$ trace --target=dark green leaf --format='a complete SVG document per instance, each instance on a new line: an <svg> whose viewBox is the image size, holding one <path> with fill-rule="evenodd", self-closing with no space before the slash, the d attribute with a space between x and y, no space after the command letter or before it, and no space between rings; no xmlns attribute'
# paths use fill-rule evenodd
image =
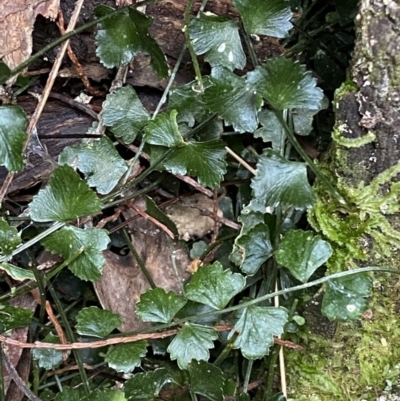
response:
<svg viewBox="0 0 400 401"><path fill-rule="evenodd" d="M186 305L178 312L177 317L179 319L185 318L191 316L196 316L208 313L214 311L214 309L207 305L191 301L188 301ZM212 325L216 323L218 319L218 316L212 314L207 316L202 317L198 317L194 322L195 323L205 325Z"/></svg>
<svg viewBox="0 0 400 401"><path fill-rule="evenodd" d="M249 275L254 275L265 261L269 259L272 256L273 252L268 226L263 223L259 223L252 228L246 230L246 234L241 234L236 238L233 250L230 258L234 263L238 264L243 272Z"/></svg>
<svg viewBox="0 0 400 401"><path fill-rule="evenodd" d="M38 348L32 350L32 354L34 359L38 360L39 366L47 370L52 370L56 368L60 365L63 360L63 355L62 351L57 350L49 348ZM44 342L47 342L55 344L60 344L60 340L58 336L54 336L51 332L44 338Z"/></svg>
<svg viewBox="0 0 400 401"><path fill-rule="evenodd" d="M201 395L213 401L223 401L224 399L223 393L224 379L223 372L219 368L207 362L194 360L188 365L188 371L190 379L190 387L193 392Z"/></svg>
<svg viewBox="0 0 400 401"><path fill-rule="evenodd" d="M83 253L78 256L68 266L71 271L82 280L95 281L101 279L101 271L105 261L102 253L107 247L109 240L106 230L96 229L80 229L72 226L68 226L45 238L42 242L45 248L51 252L61 255L66 259L75 255L83 248Z"/></svg>
<svg viewBox="0 0 400 401"><path fill-rule="evenodd" d="M205 142L189 142L186 146L175 149L171 156L168 157L164 163L165 168L175 174L198 176L199 184L213 188L220 184L226 171L226 164L225 160L226 152L224 143L220 140Z"/></svg>
<svg viewBox="0 0 400 401"><path fill-rule="evenodd" d="M241 311L240 318L229 335L229 340L235 333L239 333L233 346L236 349L240 348L244 357L248 359L260 359L269 353L269 349L274 343L273 336L278 336L282 334L288 318L288 314L285 308L279 307L270 307L250 306Z"/></svg>
<svg viewBox="0 0 400 401"><path fill-rule="evenodd" d="M324 96L319 107L317 110L313 109L314 110L306 109L296 109L292 111L292 116L295 134L299 135L306 136L312 131L312 126L314 115L318 113L321 110L325 109L329 107L329 100Z"/></svg>
<svg viewBox="0 0 400 401"><path fill-rule="evenodd" d="M86 336L97 337L105 337L109 334L115 329L123 323L119 315L112 312L108 310L103 310L93 306L91 307L81 309L76 318L77 322L76 327L77 332L82 335Z"/></svg>
<svg viewBox="0 0 400 401"><path fill-rule="evenodd" d="M129 8L129 13L121 12L113 15L103 21L99 25L99 29L96 35L96 42L97 46L96 53L102 63L108 68L119 67L123 65L127 65L136 54L140 52L151 56L151 60L150 64L156 73L163 78L167 77L168 73L168 67L163 53L155 40L149 34L148 29L154 20L133 8ZM115 11L110 7L102 5L95 8L95 13L98 17Z"/></svg>
<svg viewBox="0 0 400 401"><path fill-rule="evenodd" d="M371 279L365 275L354 275L356 276L345 277L341 279L333 280L328 281L322 304L322 313L331 320L338 319L343 321L348 320L353 320L358 319L367 308L368 304L366 297L369 297L371 286Z"/></svg>
<svg viewBox="0 0 400 401"><path fill-rule="evenodd" d="M292 15L288 0L270 0L266 1L262 0L233 0L233 4L238 10L242 19L246 31L250 34L257 34L281 38L285 37L292 26L290 22Z"/></svg>
<svg viewBox="0 0 400 401"><path fill-rule="evenodd" d="M172 382L172 378L166 369L162 368L146 373L141 373L137 374L130 379L126 382L124 387L125 395L128 401L145 401L152 400L157 397L163 386L167 384Z"/></svg>
<svg viewBox="0 0 400 401"><path fill-rule="evenodd" d="M188 299L201 303L206 304L216 309L223 309L233 297L243 289L246 283L245 279L241 274L237 273L233 274L229 269L223 271L223 267L218 261L213 264L204 266L199 269L194 273L190 282L185 289L185 294Z"/></svg>
<svg viewBox="0 0 400 401"><path fill-rule="evenodd" d="M257 95L255 87L225 68L217 67L212 69L211 81L212 85L205 90L204 99L207 106L211 111L216 113L224 119L226 125L232 125L235 131L242 132L252 132L258 127L257 111L261 105L261 97Z"/></svg>
<svg viewBox="0 0 400 401"><path fill-rule="evenodd" d="M0 85L1 85L7 81L9 79L11 71L9 67L2 61L0 61Z"/></svg>
<svg viewBox="0 0 400 401"><path fill-rule="evenodd" d="M267 63L253 71L248 73L248 80L257 88L257 92L263 96L270 104L274 108L279 110L299 108L319 110L323 96L322 90L316 87L316 81L309 72L306 71L303 65L281 56L281 57L270 59Z"/></svg>
<svg viewBox="0 0 400 401"><path fill-rule="evenodd" d="M316 269L326 262L332 254L332 249L329 243L323 240L318 236L314 236L313 232L300 230L290 230L279 244L279 248L275 253L277 262L283 266L289 269L293 276L303 283L307 282Z"/></svg>
<svg viewBox="0 0 400 401"><path fill-rule="evenodd" d="M110 139L105 136L100 139L96 139L88 143L84 143L75 147L65 147L59 157L59 165L67 164L77 167L80 171L84 173L87 183L91 186L96 187L97 191L102 194L107 194L112 191L128 168L125 161L119 155Z"/></svg>
<svg viewBox="0 0 400 401"><path fill-rule="evenodd" d="M7 274L15 280L21 281L25 280L29 280L36 281L34 274L31 270L21 268L5 262L4 262L0 264L0 270L4 270Z"/></svg>
<svg viewBox="0 0 400 401"><path fill-rule="evenodd" d="M116 89L115 93L108 94L106 100L103 104L103 109L102 116L104 125L110 128L114 135L121 138L126 143L130 143L134 141L138 133L145 125L150 118L149 114L142 104L134 89L129 85L127 86Z"/></svg>
<svg viewBox="0 0 400 401"><path fill-rule="evenodd" d="M89 187L70 166L65 165L57 167L54 171L46 188L39 191L38 195L34 196L33 200L30 205L30 210L31 218L35 221L41 222L56 221L67 221L74 220L79 217L94 214L100 211L100 201L94 192Z"/></svg>
<svg viewBox="0 0 400 401"><path fill-rule="evenodd" d="M164 113L160 114L153 120L149 121L145 129L144 138L146 142L150 144L168 147L177 147L181 146L185 144L176 121L177 111L172 110L170 115Z"/></svg>
<svg viewBox="0 0 400 401"><path fill-rule="evenodd" d="M210 356L209 349L214 347L213 341L219 337L213 328L186 322L168 347L168 351L170 354L172 360L176 360L180 369L187 369L189 363L193 360L208 360Z"/></svg>
<svg viewBox="0 0 400 401"><path fill-rule="evenodd" d="M21 243L21 239L16 228L11 226L4 220L0 218L0 253L6 255L10 255L15 248Z"/></svg>
<svg viewBox="0 0 400 401"><path fill-rule="evenodd" d="M187 300L171 291L167 292L161 288L155 288L147 291L140 296L140 301L137 305L137 314L140 320L144 322L154 322L169 323L180 309L186 304Z"/></svg>
<svg viewBox="0 0 400 401"><path fill-rule="evenodd" d="M19 327L30 325L33 313L29 310L23 308L15 307L10 305L0 304L0 333Z"/></svg>
<svg viewBox="0 0 400 401"><path fill-rule="evenodd" d="M118 372L122 372L127 373L131 372L137 367L141 365L141 359L146 355L147 351L147 342L143 340L134 343L124 344L119 344L113 347L109 348L105 360L109 366Z"/></svg>
<svg viewBox="0 0 400 401"><path fill-rule="evenodd" d="M55 399L55 401L82 401L83 397L81 388L71 388L63 385L62 392L58 393Z"/></svg>
<svg viewBox="0 0 400 401"><path fill-rule="evenodd" d="M193 89L196 84L194 81L187 84L171 90L169 98L167 111L177 110L178 114L176 118L178 123L187 122L189 127L192 127L195 123L195 121L201 121L208 113L203 100L203 94ZM210 84L209 79L204 79L203 85L206 89Z"/></svg>
<svg viewBox="0 0 400 401"><path fill-rule="evenodd" d="M146 211L148 215L155 218L160 222L166 226L175 236L178 236L178 231L176 226L174 222L158 207L154 201L154 200L147 196L145 196L146 206Z"/></svg>
<svg viewBox="0 0 400 401"><path fill-rule="evenodd" d="M0 106L0 164L6 167L11 172L21 171L24 165L23 160L23 148L28 136L25 131L27 124L27 117L22 107L5 105L6 106Z"/></svg>
<svg viewBox="0 0 400 401"><path fill-rule="evenodd" d="M263 142L272 142L272 147L275 151L279 152L284 143L282 143L282 137L284 136L284 132L281 124L273 111L268 109L263 109L258 115L262 128L257 129L254 133L254 138L262 138Z"/></svg>
<svg viewBox="0 0 400 401"><path fill-rule="evenodd" d="M205 61L209 62L213 67L218 65L228 68L229 70L242 69L246 63L246 57L244 53L238 31L239 27L237 22L227 17L212 15L201 13L199 17L191 20L189 27L190 35L193 42L194 51L198 55L206 54Z"/></svg>
<svg viewBox="0 0 400 401"><path fill-rule="evenodd" d="M126 401L124 394L121 390L109 389L95 389L94 391L90 393L91 394L79 400L81 401Z"/></svg>
<svg viewBox="0 0 400 401"><path fill-rule="evenodd" d="M253 178L251 186L253 189L255 197L266 206L273 207L280 205L283 207L290 206L300 209L305 209L311 207L315 200L312 189L308 182L306 166L304 163L289 161L270 150L266 150L260 157L257 165L256 176Z"/></svg>

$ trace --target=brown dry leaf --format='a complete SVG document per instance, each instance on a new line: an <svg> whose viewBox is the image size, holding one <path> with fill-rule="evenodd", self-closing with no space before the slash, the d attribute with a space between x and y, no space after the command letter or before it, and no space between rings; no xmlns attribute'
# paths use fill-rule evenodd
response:
<svg viewBox="0 0 400 401"><path fill-rule="evenodd" d="M118 329L123 332L141 329L147 325L138 320L136 314L136 303L140 300L140 295L151 287L131 254L124 256L118 255L110 251L106 251L102 253L106 260L101 280L93 284L102 307L120 315L123 323ZM143 261L148 271L156 285L168 291L181 292L181 284L188 279L190 275L186 270L190 262L186 249L181 245L173 242L165 233L148 220L141 217L132 222L129 226L133 245ZM171 257L171 252L174 252L179 279L175 272ZM125 213L125 218L129 218L137 213L130 211ZM139 202L138 206L144 210L144 202Z"/></svg>
<svg viewBox="0 0 400 401"><path fill-rule="evenodd" d="M36 17L39 14L47 18L56 19L59 8L59 0L0 0L0 25L2 29L0 31L0 59L12 70L30 57L32 50L32 33ZM17 79L13 76L7 83L11 85Z"/></svg>

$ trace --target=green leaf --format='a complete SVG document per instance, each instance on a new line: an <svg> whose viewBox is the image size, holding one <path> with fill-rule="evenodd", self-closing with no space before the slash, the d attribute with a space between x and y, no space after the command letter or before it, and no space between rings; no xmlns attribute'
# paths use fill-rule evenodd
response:
<svg viewBox="0 0 400 401"><path fill-rule="evenodd" d="M266 150L260 157L257 166L256 175L252 180L251 186L253 189L255 197L261 202L270 207L276 207L281 204L283 207L292 206L298 209L305 209L311 207L315 201L315 197L311 187L308 182L306 165L303 163L289 161L270 150Z"/></svg>
<svg viewBox="0 0 400 401"><path fill-rule="evenodd" d="M207 106L211 111L216 113L224 119L226 125L232 125L235 131L242 133L245 132L252 132L258 127L257 111L261 105L261 99L253 85L248 83L245 79L237 76L227 69L221 67L217 67L212 69L211 81L212 85L205 89L204 100Z"/></svg>
<svg viewBox="0 0 400 401"><path fill-rule="evenodd" d="M107 336L109 334L115 329L123 323L119 315L112 312L108 310L103 310L93 306L81 309L76 318L77 323L76 325L76 329L78 333L85 336L98 337L102 338Z"/></svg>
<svg viewBox="0 0 400 401"><path fill-rule="evenodd" d="M284 132L281 124L273 111L268 109L262 109L258 115L260 123L263 126L254 132L254 138L261 138L265 142L272 142L272 147L275 151L279 152L281 148L284 143L282 143L282 137L284 136Z"/></svg>
<svg viewBox="0 0 400 401"><path fill-rule="evenodd" d="M99 389L97 388L87 396L83 398L80 399L80 401L126 401L124 394L121 390L109 389Z"/></svg>
<svg viewBox="0 0 400 401"><path fill-rule="evenodd" d="M129 8L129 13L122 12L114 14L99 24L99 28L95 38L97 47L96 53L102 63L108 68L119 67L123 65L127 65L136 54L140 52L151 56L151 60L150 64L155 72L162 78L168 77L168 66L166 62L165 57L157 43L149 34L148 29L154 20L133 8ZM97 17L109 14L114 11L111 7L100 5L94 10Z"/></svg>
<svg viewBox="0 0 400 401"><path fill-rule="evenodd" d="M165 368L161 368L150 372L137 374L131 378L125 383L124 387L125 395L128 401L147 401L152 400L157 397L163 386L167 384L172 382L172 378L168 372Z"/></svg>
<svg viewBox="0 0 400 401"><path fill-rule="evenodd" d="M67 386L63 386L61 392L56 395L55 400L56 401L82 401L82 392L81 388L71 388Z"/></svg>
<svg viewBox="0 0 400 401"><path fill-rule="evenodd" d="M129 84L128 86L117 88L115 92L107 95L106 101L103 104L103 109L102 116L104 125L111 128L110 129L116 137L121 137L125 143L130 143L134 141L139 131L141 131L151 116L149 114L142 104L134 89Z"/></svg>
<svg viewBox="0 0 400 401"><path fill-rule="evenodd" d="M224 401L223 391L224 381L225 383L223 372L217 367L205 361L201 361L193 360L188 366L188 370L190 381L190 388L194 393L199 394L213 401Z"/></svg>
<svg viewBox="0 0 400 401"><path fill-rule="evenodd" d="M82 229L71 226L67 226L59 231L54 233L42 240L44 247L51 252L62 255L65 260L77 254L83 247L83 253L76 257L68 266L71 271L82 280L88 281L95 281L101 279L101 271L105 261L101 252L106 249L109 241L109 238L106 231L101 229Z"/></svg>
<svg viewBox="0 0 400 401"><path fill-rule="evenodd" d="M11 255L13 250L21 243L21 239L16 228L9 225L5 220L0 218L0 253L6 255Z"/></svg>
<svg viewBox="0 0 400 401"><path fill-rule="evenodd" d="M169 115L165 113L160 114L153 120L149 121L145 129L144 138L146 142L150 144L168 147L177 147L181 146L185 144L176 121L177 111L173 109Z"/></svg>
<svg viewBox="0 0 400 401"><path fill-rule="evenodd" d="M306 109L296 109L292 111L292 115L294 130L297 135L307 136L312 130L312 126L314 115L320 111L325 109L329 107L329 100L324 96L318 109L317 110L313 109L314 110Z"/></svg>
<svg viewBox="0 0 400 401"><path fill-rule="evenodd" d="M29 310L23 308L15 307L10 305L0 304L0 333L16 328L28 325L31 323L33 313Z"/></svg>
<svg viewBox="0 0 400 401"><path fill-rule="evenodd" d="M218 338L216 331L212 328L186 322L182 328L175 337L169 346L168 349L172 360L176 360L180 369L187 369L189 363L193 360L208 360L210 356L209 349L214 347L213 341Z"/></svg>
<svg viewBox="0 0 400 401"><path fill-rule="evenodd" d="M201 303L206 304L216 309L223 309L235 295L236 295L244 288L246 281L244 277L238 273L233 274L229 269L223 271L223 266L218 261L213 264L204 266L198 269L193 275L190 282L185 289L185 294L188 299Z"/></svg>
<svg viewBox="0 0 400 401"><path fill-rule="evenodd" d="M60 365L63 360L63 355L62 351L57 350L49 348L37 348L32 350L32 354L34 359L38 360L39 367L49 370L56 369ZM55 344L60 344L60 340L58 336L56 336L50 333L44 338L44 342L47 342Z"/></svg>
<svg viewBox="0 0 400 401"><path fill-rule="evenodd" d="M127 373L131 372L137 367L141 366L141 358L146 357L147 349L147 342L143 340L134 343L124 344L119 344L113 347L109 347L105 360L109 366L118 372L122 372Z"/></svg>
<svg viewBox="0 0 400 401"><path fill-rule="evenodd" d="M272 256L273 252L268 226L263 223L260 223L246 232L246 234L241 234L236 238L233 250L231 256L231 260L238 264L243 272L249 275L254 275L265 261L269 259Z"/></svg>
<svg viewBox="0 0 400 401"><path fill-rule="evenodd" d="M137 314L140 320L144 322L153 322L170 323L178 311L187 303L186 299L171 291L167 293L164 289L157 287L149 290L140 296L140 301L137 305Z"/></svg>
<svg viewBox="0 0 400 401"><path fill-rule="evenodd" d="M279 248L275 254L277 262L283 266L289 269L293 276L303 283L307 282L316 269L326 262L332 254L332 249L329 243L321 239L320 236L314 236L313 232L300 230L290 230L279 244Z"/></svg>
<svg viewBox="0 0 400 401"><path fill-rule="evenodd" d="M187 84L171 90L170 92L167 111L177 110L178 114L176 118L178 123L187 122L189 127L193 127L196 121L202 121L209 112L205 106L202 93L193 89L197 83L193 81ZM206 76L203 85L205 89L210 86L210 82Z"/></svg>
<svg viewBox="0 0 400 401"><path fill-rule="evenodd" d="M2 61L0 61L0 85L4 84L10 77L11 73L11 71L9 67Z"/></svg>
<svg viewBox="0 0 400 401"><path fill-rule="evenodd" d="M244 309L241 313L240 318L227 338L230 339L235 333L239 333L233 345L234 350L240 348L244 357L248 359L260 359L269 353L269 349L274 343L273 336L278 336L282 334L288 318L288 314L285 308L279 307L269 307L251 306Z"/></svg>
<svg viewBox="0 0 400 401"><path fill-rule="evenodd" d="M67 221L74 220L79 217L88 215L95 214L101 210L101 205L100 201L94 192L89 187L70 166L65 165L57 167L54 171L46 188L39 191L38 195L34 196L33 200L30 205L30 214L32 219L37 222L60 221Z"/></svg>
<svg viewBox="0 0 400 401"><path fill-rule="evenodd" d="M112 191L128 168L125 161L119 155L110 139L106 137L94 140L89 143L84 143L75 147L66 146L59 157L59 165L67 164L74 166L76 165L79 170L84 173L86 181L90 186L96 187L97 191L102 194L107 194Z"/></svg>
<svg viewBox="0 0 400 401"><path fill-rule="evenodd" d="M270 0L266 1L262 0L233 0L233 4L238 10L243 21L244 27L248 34L256 34L282 38L286 36L292 27L290 20L292 18L292 14L288 0Z"/></svg>
<svg viewBox="0 0 400 401"><path fill-rule="evenodd" d="M15 280L21 281L25 280L29 280L36 281L34 274L31 270L21 268L5 262L4 262L0 264L0 269L3 270L11 277Z"/></svg>
<svg viewBox="0 0 400 401"><path fill-rule="evenodd" d="M198 180L200 184L213 188L220 184L226 171L226 164L225 160L226 152L224 143L220 140L215 140L206 142L191 142L183 147L175 149L171 155L164 162L164 167L173 174L177 174L194 176L198 175Z"/></svg>
<svg viewBox="0 0 400 401"><path fill-rule="evenodd" d="M23 148L27 138L27 134L25 131L27 124L27 118L23 109L18 106L0 106L0 164L6 167L10 172L14 172L22 170L24 165L23 160Z"/></svg>
<svg viewBox="0 0 400 401"><path fill-rule="evenodd" d="M241 69L246 65L246 57L243 50L238 30L239 27L237 22L227 17L212 15L201 13L199 17L192 19L189 28L190 36L193 43L194 50L197 55L205 54L205 61L209 62L212 67L217 66L223 66L230 70Z"/></svg>
<svg viewBox="0 0 400 401"><path fill-rule="evenodd" d="M366 297L369 297L371 286L371 279L365 275L354 275L356 276L346 277L340 279L328 281L322 303L322 313L331 320L338 319L343 321L348 320L353 320L358 319L367 308L368 304Z"/></svg>
<svg viewBox="0 0 400 401"><path fill-rule="evenodd" d="M144 197L146 202L146 211L148 215L155 218L160 222L166 226L176 237L179 235L177 228L174 222L157 206L153 199L145 195Z"/></svg>
<svg viewBox="0 0 400 401"><path fill-rule="evenodd" d="M250 83L257 87L257 92L265 98L274 109L280 110L296 108L312 109L319 110L323 96L323 91L316 86L316 80L312 77L311 73L306 71L304 66L287 58L282 57L273 58L267 61L267 63L253 71L248 73L248 79Z"/></svg>

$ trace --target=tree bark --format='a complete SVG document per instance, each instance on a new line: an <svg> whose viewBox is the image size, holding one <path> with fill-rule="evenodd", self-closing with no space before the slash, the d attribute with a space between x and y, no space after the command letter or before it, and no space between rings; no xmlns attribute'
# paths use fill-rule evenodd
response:
<svg viewBox="0 0 400 401"><path fill-rule="evenodd" d="M400 146L399 141L400 109L400 0L361 0L356 21L356 42L348 80L336 93L334 105L336 114L336 121L332 137L333 141L327 157L321 166L337 186L349 204L344 207L336 202L320 183L315 184L318 198L317 206L310 212L310 223L333 243L335 260L329 266L329 272L362 266L375 265L398 268L400 264L400 213L399 202ZM400 357L398 347L399 330L397 322L400 316L400 293L398 276L387 276L375 274L372 294L368 310L357 323L344 323L330 340L318 334L309 332L307 352L301 356L288 356L290 388L291 395L296 401L311 400L316 401L351 400L375 400L380 396L394 394L400 394L398 361ZM345 243L339 232L346 229L350 230L360 229L360 236L353 235L353 244ZM388 382L394 383L389 390ZM354 223L355 216L359 222Z"/></svg>

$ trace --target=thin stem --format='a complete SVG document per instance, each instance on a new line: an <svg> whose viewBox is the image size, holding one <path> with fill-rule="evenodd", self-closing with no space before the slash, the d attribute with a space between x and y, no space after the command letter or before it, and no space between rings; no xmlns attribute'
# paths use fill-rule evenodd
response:
<svg viewBox="0 0 400 401"><path fill-rule="evenodd" d="M131 252L133 255L142 272L146 278L152 289L154 289L157 287L153 280L144 263L140 256L133 245L131 240L125 228L123 228L122 231L128 247Z"/></svg>
<svg viewBox="0 0 400 401"><path fill-rule="evenodd" d="M250 36L244 28L242 21L241 23L241 27L245 41L246 45L248 49L251 61L254 67L257 67L259 64L259 60L258 62L257 56L255 52L253 44Z"/></svg>
<svg viewBox="0 0 400 401"><path fill-rule="evenodd" d="M64 326L66 332L66 336L69 342L74 342L74 335L72 329L70 325L64 309L56 292L51 283L49 286L49 290L57 308ZM90 388L88 380L84 366L80 355L79 350L73 350L74 356L77 363L81 378L86 395L90 395Z"/></svg>
<svg viewBox="0 0 400 401"><path fill-rule="evenodd" d="M158 103L156 108L151 119L154 120L161 108L164 103L166 102L169 91L175 79L175 77L177 73L181 63L183 59L183 57L187 49L187 45L184 45L179 56L177 60L166 87L159 102Z"/></svg>
<svg viewBox="0 0 400 401"><path fill-rule="evenodd" d="M5 377L3 371L3 356L2 349L0 349L0 401L5 401L5 394L4 377Z"/></svg>
<svg viewBox="0 0 400 401"><path fill-rule="evenodd" d="M184 21L185 25L184 30L186 42L192 61L196 76L196 79L199 85L199 90L202 94L204 90L202 76L199 64L193 46L190 36L189 23L190 25L190 12L193 4L193 0L189 0L186 6L184 17Z"/></svg>
<svg viewBox="0 0 400 401"><path fill-rule="evenodd" d="M293 146L299 154L307 164L313 172L321 181L337 200L343 205L347 204L343 197L339 193L337 190L331 183L328 179L314 163L301 146L296 139L294 134L284 119L282 115L278 110L273 110L280 123L284 129L289 139Z"/></svg>
<svg viewBox="0 0 400 401"><path fill-rule="evenodd" d="M9 255L5 255L0 257L0 263L8 260L12 257L31 247L31 246L35 244L52 233L63 227L66 223L62 222L59 222L55 223L50 227L30 240L18 247L12 252L11 256Z"/></svg>
<svg viewBox="0 0 400 401"><path fill-rule="evenodd" d="M40 372L38 360L33 360L35 359L31 358L32 362L31 361L32 365L33 387L33 392L36 394L40 393L39 392L40 376Z"/></svg>
<svg viewBox="0 0 400 401"><path fill-rule="evenodd" d="M243 385L243 393L246 393L246 395L248 391L248 387L250 380L250 378L252 370L254 360L250 359L252 360L248 360L248 365L247 365L245 377Z"/></svg>
<svg viewBox="0 0 400 401"><path fill-rule="evenodd" d="M238 332L234 332L234 333L229 341L225 346L223 350L217 358L214 363L214 366L219 366L227 357L230 353L233 348L233 345L237 338L239 334Z"/></svg>
<svg viewBox="0 0 400 401"><path fill-rule="evenodd" d="M157 186L160 182L162 182L165 177L162 173L159 178L141 190L137 191L129 196L125 197L122 197L119 199L106 204L102 207L102 211L108 208L116 206L127 201L128 200L138 197L147 193ZM113 194L112 196L113 198L118 195L117 194ZM126 191L127 189L126 187L121 193Z"/></svg>

